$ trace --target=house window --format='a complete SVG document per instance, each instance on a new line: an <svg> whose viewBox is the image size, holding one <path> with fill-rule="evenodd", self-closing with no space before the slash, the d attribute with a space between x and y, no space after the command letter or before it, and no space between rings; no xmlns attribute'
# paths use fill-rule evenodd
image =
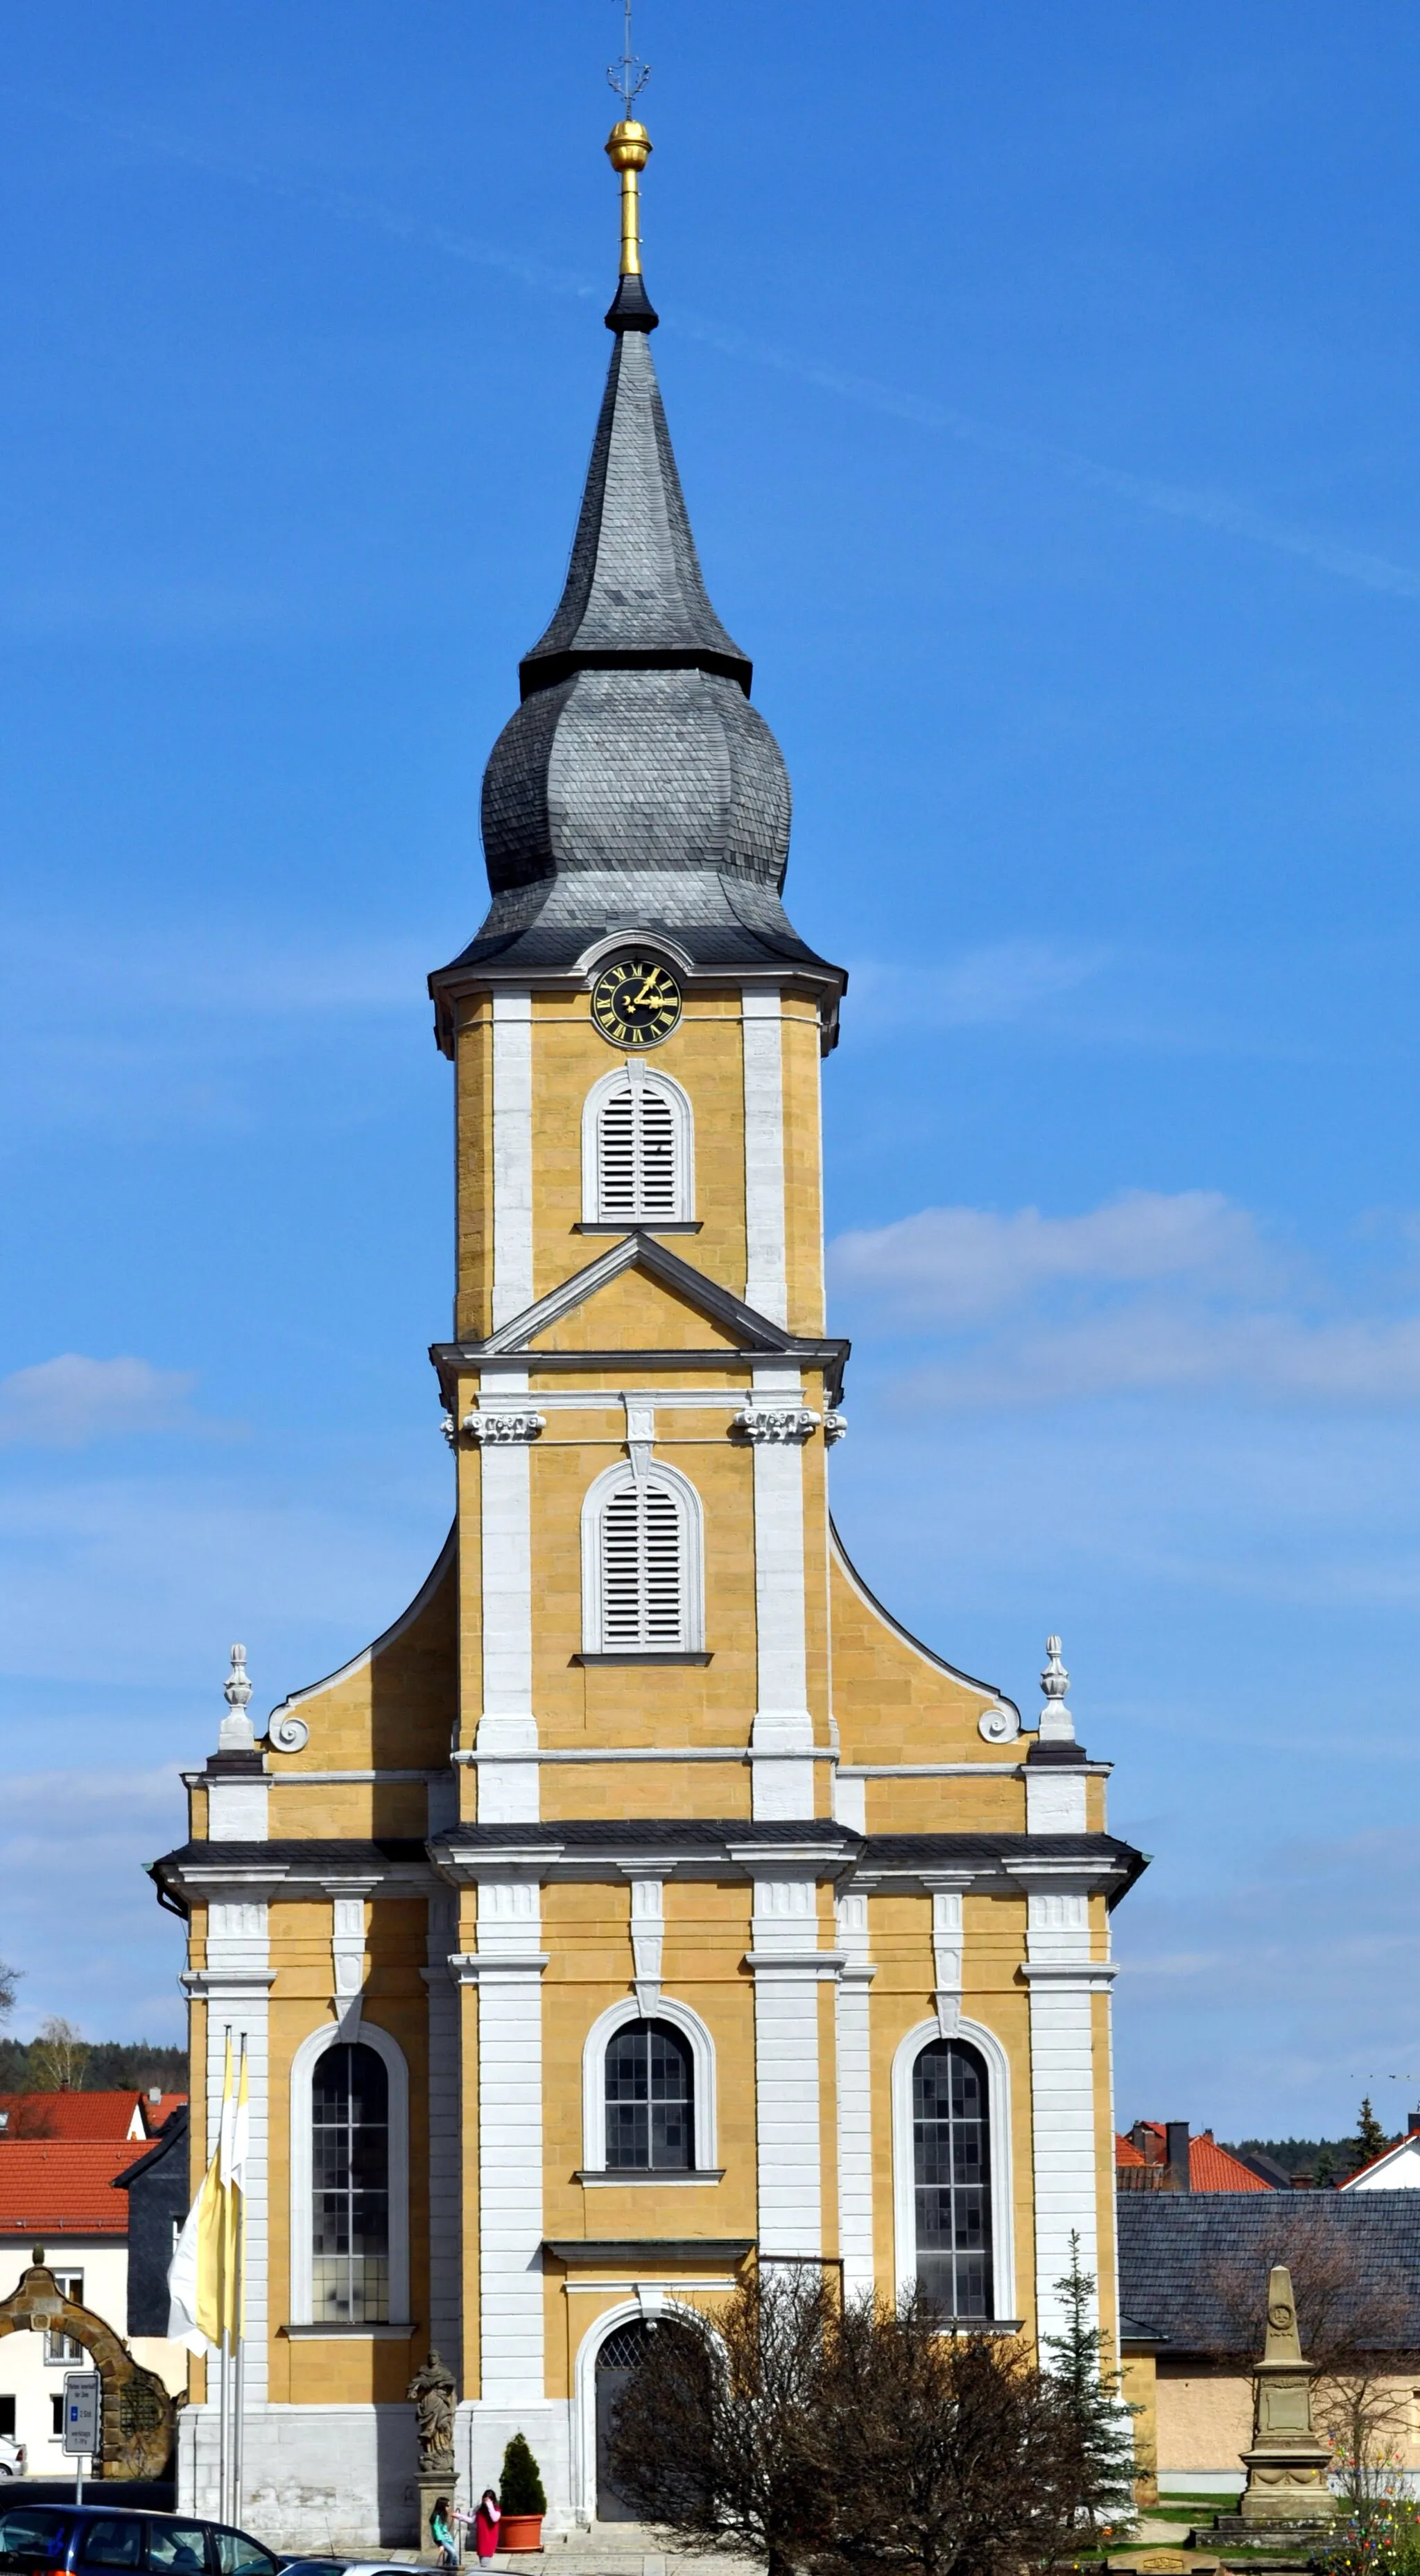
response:
<svg viewBox="0 0 1420 2576"><path fill-rule="evenodd" d="M84 2349L76 2340L62 2333L45 2333L44 2356L46 2364L61 2364L71 2366L82 2362L85 2358ZM82 2305L84 2278L82 2271L56 2271L54 2275L56 2286L64 2297L77 2305Z"/></svg>
<svg viewBox="0 0 1420 2576"><path fill-rule="evenodd" d="M64 2429L64 2398L61 2392L50 2396L51 2414L51 2438L62 2440Z"/></svg>
<svg viewBox="0 0 1420 2576"><path fill-rule="evenodd" d="M312 2076L312 2317L315 2322L380 2322L389 2318L390 2178L389 2081L383 2058L365 2044L340 2044L323 2052Z"/></svg>
<svg viewBox="0 0 1420 2576"><path fill-rule="evenodd" d="M605 2058L606 2166L608 2170L688 2170L693 2167L694 2102L691 2052L685 2039L666 2022L641 2019L624 2025L608 2042Z"/></svg>
<svg viewBox="0 0 1420 2576"><path fill-rule="evenodd" d="M583 1512L584 1651L603 1653L695 1652L701 1647L701 1540L699 1503L693 1489L678 1472L656 1463L639 1477L630 1468L609 1470L590 1490Z"/></svg>
<svg viewBox="0 0 1420 2576"><path fill-rule="evenodd" d="M0 2438L14 2439L16 2431L16 2397L12 2394L7 2396L0 2396Z"/></svg>
<svg viewBox="0 0 1420 2576"><path fill-rule="evenodd" d="M611 1225L666 1224L689 1221L692 1215L692 1120L689 1100L677 1083L634 1062L602 1078L587 1096L583 1133L583 1222Z"/></svg>
<svg viewBox="0 0 1420 2576"><path fill-rule="evenodd" d="M918 2284L929 2301L944 2316L986 2318L993 2314L989 2115L986 2066L976 2049L961 2041L936 2039L919 2053L913 2069L913 2142Z"/></svg>

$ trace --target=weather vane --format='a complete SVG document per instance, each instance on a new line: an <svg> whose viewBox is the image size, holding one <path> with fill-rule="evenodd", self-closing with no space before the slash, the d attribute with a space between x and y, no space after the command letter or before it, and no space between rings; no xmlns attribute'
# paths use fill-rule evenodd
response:
<svg viewBox="0 0 1420 2576"><path fill-rule="evenodd" d="M624 0L624 24L623 53L620 61L608 67L607 80L622 101L624 118L630 120L633 101L637 98L649 79L651 67L637 58L632 51L632 0Z"/></svg>

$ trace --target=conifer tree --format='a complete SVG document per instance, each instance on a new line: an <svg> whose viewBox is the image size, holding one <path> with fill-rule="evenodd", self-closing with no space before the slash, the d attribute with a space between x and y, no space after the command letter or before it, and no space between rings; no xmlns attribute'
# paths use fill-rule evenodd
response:
<svg viewBox="0 0 1420 2576"><path fill-rule="evenodd" d="M1121 2398L1118 2373L1106 2366L1103 2332L1089 2320L1097 2286L1095 2277L1081 2268L1079 2234L1071 2230L1069 2271L1054 2284L1066 2312L1063 2332L1042 2339L1050 2374L1062 2387L1079 2433L1087 2468L1081 2509L1092 2530L1128 2522L1134 2517L1135 2452L1130 2418L1140 2410Z"/></svg>
<svg viewBox="0 0 1420 2576"><path fill-rule="evenodd" d="M1359 2108L1357 2135L1347 2142L1351 2157L1352 2171L1356 2171L1379 2156L1390 2143L1381 2125L1374 2115L1370 2098L1364 2097Z"/></svg>
<svg viewBox="0 0 1420 2576"><path fill-rule="evenodd" d="M505 2448L499 2492L499 2502L502 2513L515 2515L541 2514L546 2512L546 2496L537 2464L524 2434L519 2429L510 2439Z"/></svg>

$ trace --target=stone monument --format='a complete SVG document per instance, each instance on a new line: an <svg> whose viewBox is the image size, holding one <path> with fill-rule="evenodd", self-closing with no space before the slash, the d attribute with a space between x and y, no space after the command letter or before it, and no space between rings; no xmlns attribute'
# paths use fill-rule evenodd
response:
<svg viewBox="0 0 1420 2576"><path fill-rule="evenodd" d="M1218 2518L1218 2535L1257 2537L1257 2526L1267 2526L1269 2536L1316 2536L1317 2526L1331 2522L1339 2508L1327 2482L1332 2458L1330 2446L1315 2434L1312 2419L1312 2385L1318 2366L1303 2360L1290 2272L1279 2264L1269 2274L1265 2352L1255 2368L1253 2445L1240 2455L1249 2474L1238 2515Z"/></svg>
<svg viewBox="0 0 1420 2576"><path fill-rule="evenodd" d="M453 2504L455 2497L455 2469L453 2443L456 2385L454 2376L433 2349L408 2385L407 2398L414 2404L419 2445L419 2544L422 2554L433 2559L439 2554L429 2526L434 2505L442 2498Z"/></svg>

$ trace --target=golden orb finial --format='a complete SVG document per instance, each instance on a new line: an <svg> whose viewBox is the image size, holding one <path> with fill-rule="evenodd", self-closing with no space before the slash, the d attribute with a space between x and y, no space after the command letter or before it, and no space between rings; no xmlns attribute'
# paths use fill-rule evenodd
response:
<svg viewBox="0 0 1420 2576"><path fill-rule="evenodd" d="M646 129L637 119L625 116L614 125L605 147L608 158L621 179L621 244L620 275L640 277L641 271L639 220L639 174L645 167L653 147Z"/></svg>

